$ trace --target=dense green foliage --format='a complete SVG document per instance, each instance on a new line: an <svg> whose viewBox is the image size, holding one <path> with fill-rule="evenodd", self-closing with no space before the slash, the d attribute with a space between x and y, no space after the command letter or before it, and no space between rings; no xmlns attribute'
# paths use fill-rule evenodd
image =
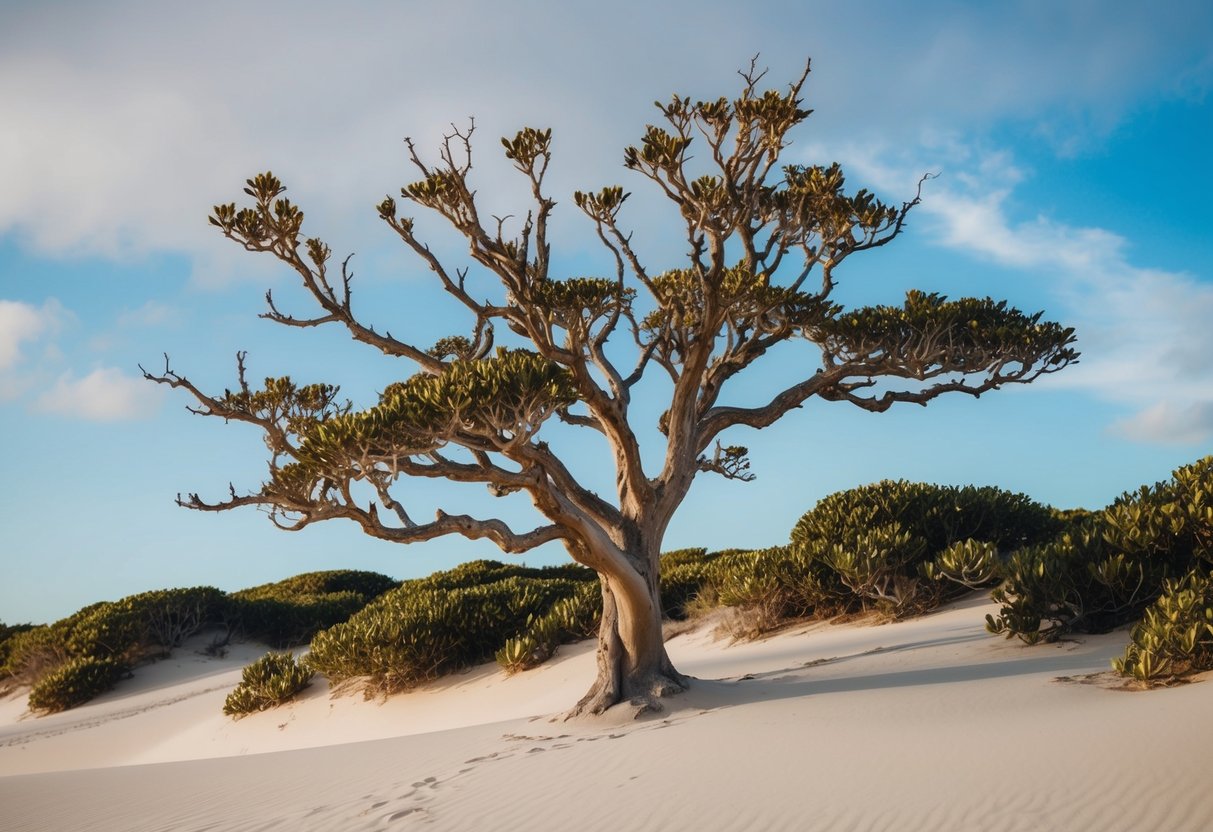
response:
<svg viewBox="0 0 1213 832"><path fill-rule="evenodd" d="M479 360L455 360L445 365L442 374L420 373L385 388L377 406L357 413L336 405L332 396L313 397L291 421L290 428L301 440L290 464L272 468L270 481L265 486L266 493L285 500L309 500L315 493L332 487L332 482L356 472L366 456L387 456L425 453L442 447L454 436L478 434L526 436L554 412L578 400L569 370L530 351L498 349L496 356ZM289 379L267 379L265 391L229 393L223 405L236 410L259 412L269 407L280 387L291 384ZM335 392L335 387L319 386L322 390Z"/></svg>
<svg viewBox="0 0 1213 832"><path fill-rule="evenodd" d="M948 487L900 481L885 481L829 495L806 513L792 530L790 545L716 558L703 574L721 604L755 611L758 631L789 618L877 609L899 617L927 610L961 592L997 581L1000 556L1026 544L1048 539L1065 525L1053 512L1025 496L990 487Z"/></svg>
<svg viewBox="0 0 1213 832"><path fill-rule="evenodd" d="M1213 565L1213 456L1176 470L1170 480L1123 495L1101 513L1078 518L1072 528L1052 541L1015 552L1005 566L1006 582L993 593L1002 606L998 616L987 616L987 628L994 633L1015 636L1028 643L1051 641L1068 632L1103 632L1137 619L1163 593L1168 581L1179 581L1196 569Z"/></svg>
<svg viewBox="0 0 1213 832"><path fill-rule="evenodd" d="M823 347L835 355L869 356L881 353L912 354L929 340L925 333L947 333L947 351L955 356L1024 354L1048 356L1047 363L1055 365L1064 364L1078 357L1072 346L1073 330L1052 322L1042 322L1040 313L1029 315L1008 307L1005 301L969 298L950 301L941 294L910 290L902 307L878 305L844 312L827 318L818 325Z"/></svg>
<svg viewBox="0 0 1213 832"><path fill-rule="evenodd" d="M70 660L90 657L100 659L112 658L126 666L170 650L203 627L221 620L224 608L224 594L213 587L190 588L152 591L126 597L117 601L96 603L52 624L30 629L13 636L7 643L7 660L0 673L22 684L35 684L48 672Z"/></svg>
<svg viewBox="0 0 1213 832"><path fill-rule="evenodd" d="M568 564L546 567L529 567L517 564L507 564L494 560L483 559L463 563L449 570L434 573L426 578L405 582L402 589L406 586L418 589L456 589L492 583L510 578L531 579L567 579L571 581L596 581L596 575L591 569L575 564Z"/></svg>
<svg viewBox="0 0 1213 832"><path fill-rule="evenodd" d="M423 580L409 581L383 595L343 623L317 634L311 642L310 665L334 681L366 676L368 693L400 691L444 674L492 658L505 643L547 612L557 601L573 597L585 582L561 576L569 571L567 567L548 570L510 567L491 561L479 561Z"/></svg>
<svg viewBox="0 0 1213 832"><path fill-rule="evenodd" d="M688 607L704 590L709 564L717 557L717 553L709 553L703 548L688 548L663 553L661 560L661 573L660 596L664 617L681 621L689 616Z"/></svg>
<svg viewBox="0 0 1213 832"><path fill-rule="evenodd" d="M791 547L796 557L804 560L815 590L825 596L824 600L843 603L848 609L876 607L898 616L921 612L962 591L997 580L997 555L1052 538L1064 525L1051 510L1023 495L991 487L949 487L901 481L885 481L827 496L802 518L793 529Z"/></svg>
<svg viewBox="0 0 1213 832"><path fill-rule="evenodd" d="M0 679L41 691L35 699L49 704L41 710L59 710L77 705L111 687L114 681L142 661L166 654L206 627L223 628L276 647L304 643L317 631L342 621L399 582L378 573L340 570L305 574L228 595L211 586L143 592L111 602L98 602L47 626L5 628L0 646Z"/></svg>
<svg viewBox="0 0 1213 832"><path fill-rule="evenodd" d="M399 581L379 573L351 570L334 570L301 574L288 579L235 592L228 596L227 623L246 638L280 648L307 643L317 632L346 620L372 600L399 585Z"/></svg>
<svg viewBox="0 0 1213 832"><path fill-rule="evenodd" d="M1192 673L1213 669L1213 579L1206 571L1194 571L1181 580L1165 582L1161 595L1144 611L1143 617L1133 628L1129 645L1124 656L1113 661L1116 671L1149 685L1168 682Z"/></svg>
<svg viewBox="0 0 1213 832"><path fill-rule="evenodd" d="M559 645L593 637L597 631L602 613L602 595L597 581L580 583L571 596L555 601L543 615L529 617L523 631L507 641L495 654L496 661L510 673L532 668L550 659Z"/></svg>
<svg viewBox="0 0 1213 832"><path fill-rule="evenodd" d="M34 629L36 625L30 624L7 625L0 621L0 670L6 667L12 650L12 642L14 637ZM4 675L0 672L1 681Z"/></svg>
<svg viewBox="0 0 1213 832"><path fill-rule="evenodd" d="M33 687L29 696L28 705L31 710L52 713L78 706L111 689L120 678L129 672L129 667L117 658L84 655L72 658L44 675Z"/></svg>
<svg viewBox="0 0 1213 832"><path fill-rule="evenodd" d="M271 652L243 669L241 681L226 698L223 708L224 713L235 718L277 706L284 703L309 686L315 671L310 667L306 658L297 662L290 652Z"/></svg>
<svg viewBox="0 0 1213 832"><path fill-rule="evenodd" d="M213 587L196 587L184 589L156 590L126 597L98 608L78 621L72 629L68 642L73 655L111 656L133 662L151 655L166 653L206 626L221 619L224 611L224 593Z"/></svg>

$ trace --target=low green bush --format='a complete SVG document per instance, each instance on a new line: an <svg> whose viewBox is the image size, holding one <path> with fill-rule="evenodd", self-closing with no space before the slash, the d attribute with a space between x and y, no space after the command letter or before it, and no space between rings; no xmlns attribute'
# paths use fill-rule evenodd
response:
<svg viewBox="0 0 1213 832"><path fill-rule="evenodd" d="M688 617L688 607L703 591L711 563L718 557L719 553L709 553L705 548L688 548L663 553L661 557L660 598L664 617L676 620L682 620Z"/></svg>
<svg viewBox="0 0 1213 832"><path fill-rule="evenodd" d="M40 625L11 635L4 643L4 663L0 668L0 677L17 684L33 684L46 672L70 658L63 629L48 625Z"/></svg>
<svg viewBox="0 0 1213 832"><path fill-rule="evenodd" d="M451 569L434 573L428 577L406 582L418 588L441 589L455 589L495 583L508 578L533 579L564 579L583 582L596 580L596 573L588 568L574 563L543 567L529 567L517 564L507 564L494 560L483 559L463 563Z"/></svg>
<svg viewBox="0 0 1213 832"><path fill-rule="evenodd" d="M138 661L169 651L205 626L218 623L223 616L224 594L211 586L146 592L113 601L92 604L50 625L31 628L12 636L6 643L6 661L0 673L17 683L32 685L31 702L47 701L49 708L31 704L34 709L59 710L76 705L109 688Z"/></svg>
<svg viewBox="0 0 1213 832"><path fill-rule="evenodd" d="M0 621L0 678L3 674L3 668L7 667L9 657L11 650L11 642L14 637L34 629L36 625L30 624L7 625Z"/></svg>
<svg viewBox="0 0 1213 832"><path fill-rule="evenodd" d="M524 629L528 621L542 616L557 600L572 597L584 582L561 578L526 578L514 576L490 583L436 589L432 580L410 581L383 595L343 623L316 634L311 643L310 665L336 682L355 677L366 677L368 694L402 690L452 671L493 658L506 641Z"/></svg>
<svg viewBox="0 0 1213 832"><path fill-rule="evenodd" d="M271 647L282 648L306 644L317 632L344 621L367 604L367 599L358 593L347 591L314 595L298 595L291 597L232 597L229 602L227 620L230 627L244 638L263 643Z"/></svg>
<svg viewBox="0 0 1213 832"><path fill-rule="evenodd" d="M224 608L224 593L213 587L195 587L182 589L156 590L125 597L117 601L96 605L83 615L77 613L67 639L68 649L73 656L116 657L129 665L146 656L169 651L206 626L220 622Z"/></svg>
<svg viewBox="0 0 1213 832"><path fill-rule="evenodd" d="M1067 518L1023 495L992 487L955 487L887 480L827 496L802 517L791 533L791 554L803 562L799 569L811 582L801 593L826 607L840 605L850 611L874 608L898 617L921 613L964 591L996 582L1002 557L1019 548L1049 540L1066 528Z"/></svg>
<svg viewBox="0 0 1213 832"><path fill-rule="evenodd" d="M1104 632L1138 619L1170 582L1181 580L1193 570L1213 565L1213 456L1176 470L1170 480L1123 495L1104 511L1075 519L1070 529L1054 541L1017 551L1004 566L1006 582L992 594L1002 605L998 615L987 616L987 630L1031 643L1053 640L1068 632Z"/></svg>
<svg viewBox="0 0 1213 832"><path fill-rule="evenodd" d="M225 616L229 627L245 638L280 648L305 644L318 632L346 620L353 614L384 593L399 586L400 582L380 573L352 570L332 570L300 574L284 580L231 593L228 598Z"/></svg>
<svg viewBox="0 0 1213 832"><path fill-rule="evenodd" d="M744 614L729 626L735 637L752 638L779 627L790 620L808 617L829 617L846 611L851 596L834 571L827 567L823 561L807 557L787 545L746 552L736 551L724 554L709 566L696 607L715 605L737 608Z"/></svg>
<svg viewBox="0 0 1213 832"><path fill-rule="evenodd" d="M114 657L81 656L70 659L44 675L31 689L28 704L31 710L52 713L78 706L113 688L116 682L129 672L129 667Z"/></svg>
<svg viewBox="0 0 1213 832"><path fill-rule="evenodd" d="M1113 667L1121 674L1132 677L1147 685L1167 683L1188 675L1213 668L1213 580L1207 572L1195 571L1178 581L1166 581L1161 594L1144 612L1143 617L1133 628L1130 642L1123 657L1113 660Z"/></svg>
<svg viewBox="0 0 1213 832"><path fill-rule="evenodd" d="M356 593L370 600L400 585L400 581L380 573L358 570L326 570L299 574L279 581L260 585L231 593L233 597L247 598L274 597L278 598L301 597L349 592Z"/></svg>
<svg viewBox="0 0 1213 832"><path fill-rule="evenodd" d="M309 686L315 672L310 666L306 657L298 662L290 652L270 652L243 669L241 681L226 698L223 708L224 713L235 718L281 705Z"/></svg>
<svg viewBox="0 0 1213 832"><path fill-rule="evenodd" d="M554 655L559 645L594 637L598 629L602 614L602 596L599 584L595 582L579 583L571 596L557 600L543 614L529 618L522 632L507 641L495 654L496 661L510 673L526 670L543 663Z"/></svg>

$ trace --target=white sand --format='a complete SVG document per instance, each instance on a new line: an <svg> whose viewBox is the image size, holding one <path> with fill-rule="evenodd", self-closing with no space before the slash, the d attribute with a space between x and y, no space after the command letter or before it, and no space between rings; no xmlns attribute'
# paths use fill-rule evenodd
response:
<svg viewBox="0 0 1213 832"><path fill-rule="evenodd" d="M661 714L634 722L609 715L594 722L563 723L548 718L576 701L593 677L592 644L563 648L556 661L510 678L487 666L383 703L350 696L331 699L321 681L296 704L233 722L219 712L224 697L258 649L244 645L223 661L182 650L87 706L49 718L23 718L23 697L0 702L0 828L7 830L350 830L425 827L437 830L1087 830L1201 830L1213 828L1213 686L1206 681L1147 693L1113 689L1108 660L1124 649L1125 631L1032 649L986 635L981 624L992 605L980 597L916 621L887 626L825 625L794 629L762 642L729 646L700 631L672 639L669 652L680 669L703 680Z"/></svg>

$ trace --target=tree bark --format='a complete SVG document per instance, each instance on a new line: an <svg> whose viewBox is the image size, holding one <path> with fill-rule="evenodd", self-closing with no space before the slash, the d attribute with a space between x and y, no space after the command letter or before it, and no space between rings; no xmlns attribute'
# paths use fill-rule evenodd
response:
<svg viewBox="0 0 1213 832"><path fill-rule="evenodd" d="M675 669L666 652L662 632L662 616L657 575L650 577L633 570L630 574L609 575L600 573L603 602L603 614L599 631L597 656L598 676L591 688L566 717L601 713L614 706L625 702L635 709L634 716L662 709L660 699L685 691L690 680Z"/></svg>

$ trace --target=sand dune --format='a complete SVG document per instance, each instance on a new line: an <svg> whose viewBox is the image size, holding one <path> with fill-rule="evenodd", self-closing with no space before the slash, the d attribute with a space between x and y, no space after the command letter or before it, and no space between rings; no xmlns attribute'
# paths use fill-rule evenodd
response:
<svg viewBox="0 0 1213 832"><path fill-rule="evenodd" d="M1213 684L1199 683L1145 693L1119 690L1107 662L1124 648L1124 631L1033 648L989 637L981 627L990 602L976 598L918 620L888 626L819 625L797 628L757 643L730 645L701 630L672 639L669 652L682 670L703 680L661 714L634 721L610 714L596 721L562 722L550 718L577 699L593 675L592 645L575 645L541 668L509 678L490 665L385 702L331 696L321 682L295 704L233 722L219 712L224 697L255 650L249 646L221 661L181 650L107 696L67 714L24 720L19 697L0 704L0 801L5 830L340 830L429 828L440 830L1049 830L1213 829L1209 750L1213 745Z"/></svg>

